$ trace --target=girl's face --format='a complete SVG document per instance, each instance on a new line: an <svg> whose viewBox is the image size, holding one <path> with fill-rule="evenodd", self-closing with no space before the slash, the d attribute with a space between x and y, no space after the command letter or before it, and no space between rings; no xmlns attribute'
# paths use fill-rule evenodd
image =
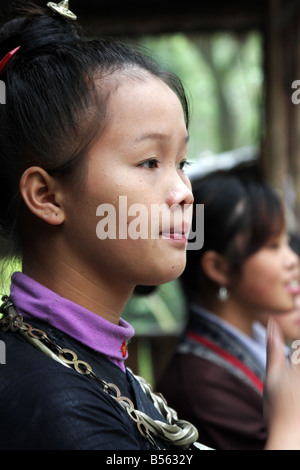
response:
<svg viewBox="0 0 300 470"><path fill-rule="evenodd" d="M272 239L262 248L246 260L243 265L241 275L237 276L230 287L230 291L238 301L243 303L245 308L250 308L259 313L268 312L278 313L290 310L294 308L295 298L300 292L299 283L299 258L289 247L287 234L284 230L282 233Z"/></svg>
<svg viewBox="0 0 300 470"><path fill-rule="evenodd" d="M184 205L191 208L193 200L190 183L184 172L184 167L187 157L187 132L182 107L179 100L173 91L161 81L154 77L134 78L120 77L118 87L111 93L108 103L107 126L94 144L87 157L86 173L83 193L75 202L70 193L65 202L66 218L63 228L71 260L76 256L78 268L86 275L97 275L115 283L121 282L131 284L153 284L167 282L179 276L185 267L187 236L191 221L191 210L184 209Z"/></svg>

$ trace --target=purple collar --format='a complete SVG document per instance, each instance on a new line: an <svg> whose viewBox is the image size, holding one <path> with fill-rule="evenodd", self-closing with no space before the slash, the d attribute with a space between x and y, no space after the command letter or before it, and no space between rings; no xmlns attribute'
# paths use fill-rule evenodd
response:
<svg viewBox="0 0 300 470"><path fill-rule="evenodd" d="M12 275L11 288L11 297L17 309L17 311L27 318L36 318L44 321L67 334L96 351L107 356L110 360L116 364L125 372L125 367L124 362L128 356L126 344L131 339L134 334L134 328L124 320L120 319L119 325L115 325L96 314L73 302L60 296L21 272L17 272Z"/></svg>

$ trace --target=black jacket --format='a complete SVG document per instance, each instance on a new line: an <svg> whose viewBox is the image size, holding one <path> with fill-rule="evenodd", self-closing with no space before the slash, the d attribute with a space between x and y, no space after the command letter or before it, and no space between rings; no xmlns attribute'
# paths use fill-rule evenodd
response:
<svg viewBox="0 0 300 470"><path fill-rule="evenodd" d="M140 434L136 425L129 416L113 398L103 391L101 385L91 378L80 374L73 369L67 368L38 350L18 333L4 332L0 329L0 341L5 342L6 363L0 365L0 450L7 450L154 450L149 441ZM73 350L81 360L88 362L97 376L118 386L122 394L131 399L137 408L155 419L164 420L129 370L125 373L105 357L83 345L62 332L39 321L35 321L33 325L44 330L61 347ZM164 444L158 443L161 449L169 447Z"/></svg>

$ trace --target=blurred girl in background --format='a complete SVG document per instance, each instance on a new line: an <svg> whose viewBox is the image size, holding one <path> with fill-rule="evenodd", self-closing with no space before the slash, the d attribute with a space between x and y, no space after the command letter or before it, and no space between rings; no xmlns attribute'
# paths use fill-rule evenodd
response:
<svg viewBox="0 0 300 470"><path fill-rule="evenodd" d="M265 446L267 434L263 417L263 387L266 363L266 343L257 340L254 328L257 321L265 318L265 312L279 314L293 309L296 297L299 293L299 259L289 246L283 207L275 192L269 187L253 178L225 172L218 172L193 183L195 204L204 204L204 247L200 250L187 250L187 267L181 277L183 288L189 303L189 320L186 331L168 368L158 388L166 397L169 404L177 409L183 417L190 420L198 429L201 442L218 449L261 449Z"/></svg>

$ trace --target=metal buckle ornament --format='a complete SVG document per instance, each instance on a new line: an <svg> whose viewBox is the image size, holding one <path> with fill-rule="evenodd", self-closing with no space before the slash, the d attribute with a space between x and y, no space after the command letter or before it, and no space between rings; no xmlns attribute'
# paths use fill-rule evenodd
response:
<svg viewBox="0 0 300 470"><path fill-rule="evenodd" d="M69 10L69 2L68 0L64 0L59 3L49 2L47 4L48 7L54 11L67 18L72 20L76 20L78 18L77 17L73 12Z"/></svg>

